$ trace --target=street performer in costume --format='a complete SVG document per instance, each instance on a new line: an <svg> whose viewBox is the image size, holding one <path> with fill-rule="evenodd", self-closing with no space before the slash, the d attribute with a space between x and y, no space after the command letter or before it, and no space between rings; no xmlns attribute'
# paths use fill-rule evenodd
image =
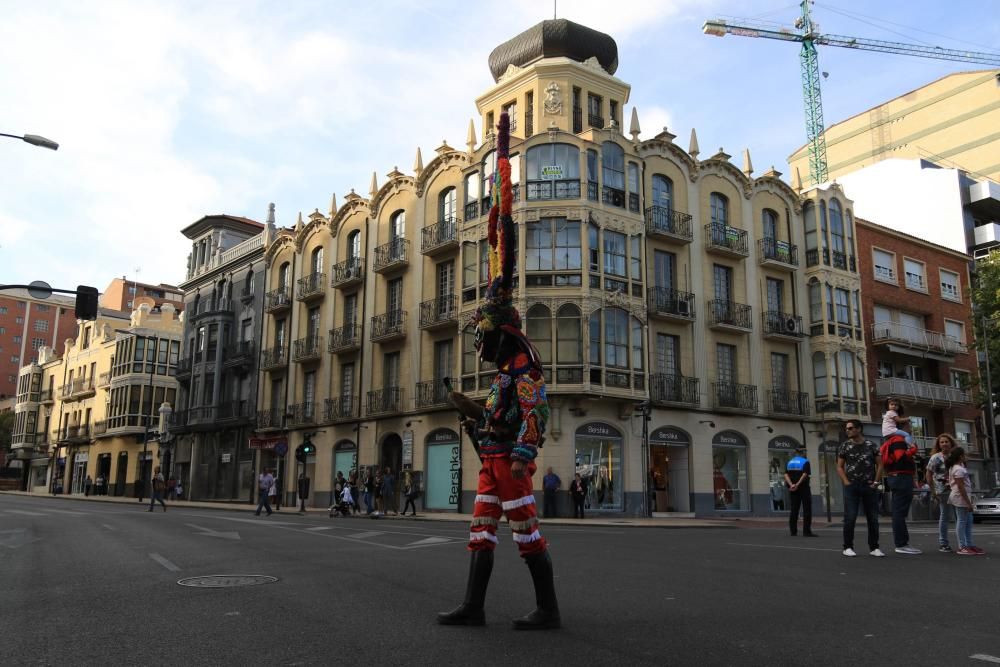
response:
<svg viewBox="0 0 1000 667"><path fill-rule="evenodd" d="M481 360L495 363L498 371L493 381L484 407L476 417L466 419L465 425L482 461L468 547L472 557L464 603L452 611L438 614L439 623L449 625L484 625L484 599L493 567L498 522L505 513L516 543L533 579L537 609L513 622L515 629L544 629L560 627L560 617L554 588L552 564L545 539L540 535L531 478L536 469L535 459L549 414L541 361L537 351L522 332L520 316L512 303L512 278L516 248L511 210L512 202L511 169L509 158L510 123L508 113L502 112L498 126L497 161L489 221L489 278L486 296L475 317L475 344ZM468 399L453 391L452 402L470 417Z"/></svg>

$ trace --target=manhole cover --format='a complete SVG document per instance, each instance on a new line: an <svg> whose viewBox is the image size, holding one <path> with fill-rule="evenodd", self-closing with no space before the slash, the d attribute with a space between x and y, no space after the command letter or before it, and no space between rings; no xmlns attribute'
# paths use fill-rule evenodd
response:
<svg viewBox="0 0 1000 667"><path fill-rule="evenodd" d="M262 575L249 575L227 574L225 575L210 575L186 578L178 581L179 585L193 587L218 588L249 586L272 583L278 581L277 577Z"/></svg>

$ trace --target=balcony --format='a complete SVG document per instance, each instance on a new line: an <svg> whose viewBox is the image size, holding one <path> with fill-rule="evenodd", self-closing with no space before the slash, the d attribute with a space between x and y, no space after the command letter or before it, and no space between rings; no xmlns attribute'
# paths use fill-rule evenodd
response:
<svg viewBox="0 0 1000 667"><path fill-rule="evenodd" d="M321 335L313 334L306 337L294 341L292 360L298 363L303 363L317 361L322 357Z"/></svg>
<svg viewBox="0 0 1000 667"><path fill-rule="evenodd" d="M602 203L619 208L625 208L626 204L626 195L625 191L617 188L613 188L606 185L602 187Z"/></svg>
<svg viewBox="0 0 1000 667"><path fill-rule="evenodd" d="M224 351L223 366L225 368L237 367L240 368L248 368L253 365L254 351L254 345L252 341L240 341L233 344L226 346Z"/></svg>
<svg viewBox="0 0 1000 667"><path fill-rule="evenodd" d="M94 395L96 390L95 386L94 377L88 378L77 378L72 381L71 386L71 396L74 400L89 397Z"/></svg>
<svg viewBox="0 0 1000 667"><path fill-rule="evenodd" d="M730 227L723 224L712 223L705 226L706 251L719 255L736 258L744 258L749 256L748 237L746 230Z"/></svg>
<svg viewBox="0 0 1000 667"><path fill-rule="evenodd" d="M297 280L297 288L296 299L300 301L305 302L321 299L324 295L325 291L327 276L326 272L315 272Z"/></svg>
<svg viewBox="0 0 1000 667"><path fill-rule="evenodd" d="M650 400L655 404L677 404L689 406L696 406L699 402L699 379L675 374L655 373L650 376Z"/></svg>
<svg viewBox="0 0 1000 667"><path fill-rule="evenodd" d="M390 387L382 389L369 391L367 395L367 415L383 415L397 413L402 411L403 390L399 387Z"/></svg>
<svg viewBox="0 0 1000 667"><path fill-rule="evenodd" d="M692 230L692 216L668 207L652 206L645 209L645 221L647 234L651 238L657 238L681 244L691 243L693 237Z"/></svg>
<svg viewBox="0 0 1000 667"><path fill-rule="evenodd" d="M709 300L708 305L708 324L712 328L743 333L752 331L752 307L746 304L723 300Z"/></svg>
<svg viewBox="0 0 1000 667"><path fill-rule="evenodd" d="M352 396L340 396L330 399L325 399L324 421L329 422L333 422L349 420L357 417L357 404L356 397Z"/></svg>
<svg viewBox="0 0 1000 667"><path fill-rule="evenodd" d="M773 311L769 310L762 313L762 317L763 335L768 338L777 339L784 339L799 340L805 337L801 316L791 314L778 311Z"/></svg>
<svg viewBox="0 0 1000 667"><path fill-rule="evenodd" d="M62 441L71 444L80 444L89 442L90 436L90 424L85 424L83 425L76 425L67 427L63 433Z"/></svg>
<svg viewBox="0 0 1000 667"><path fill-rule="evenodd" d="M352 352L360 349L361 343L361 326L351 324L337 329L333 329L329 331L328 340L328 352L332 354L348 352Z"/></svg>
<svg viewBox="0 0 1000 667"><path fill-rule="evenodd" d="M548 179L544 180L527 180L527 200L551 200L580 199L581 183L579 179Z"/></svg>
<svg viewBox="0 0 1000 667"><path fill-rule="evenodd" d="M599 115L590 113L588 115L588 123L591 128L604 129L605 126L603 117Z"/></svg>
<svg viewBox="0 0 1000 667"><path fill-rule="evenodd" d="M233 307L232 301L226 298L210 298L199 301L194 308L193 316L196 318L209 315L223 313L228 313L232 311Z"/></svg>
<svg viewBox="0 0 1000 667"><path fill-rule="evenodd" d="M429 330L457 326L458 320L457 300L455 295L447 295L420 303L420 318L419 322L420 328Z"/></svg>
<svg viewBox="0 0 1000 667"><path fill-rule="evenodd" d="M58 391L60 399L65 400L70 400L72 393L72 381L64 385L60 386Z"/></svg>
<svg viewBox="0 0 1000 667"><path fill-rule="evenodd" d="M758 258L761 265L789 271L796 269L799 263L797 252L797 245L771 238L763 238L758 240Z"/></svg>
<svg viewBox="0 0 1000 667"><path fill-rule="evenodd" d="M969 391L950 386L915 381L904 378L881 378L876 381L876 396L880 398L894 396L909 402L921 405L949 407L955 405L971 405L972 399Z"/></svg>
<svg viewBox="0 0 1000 667"><path fill-rule="evenodd" d="M106 388L110 385L111 372L103 372L98 375L97 388Z"/></svg>
<svg viewBox="0 0 1000 667"><path fill-rule="evenodd" d="M402 238L398 238L375 248L375 259L373 269L376 273L387 273L392 271L404 269L408 266L409 244L409 240Z"/></svg>
<svg viewBox="0 0 1000 667"><path fill-rule="evenodd" d="M187 411L186 420L186 425L189 430L209 430L215 427L217 415L217 410L215 406L201 406L191 408Z"/></svg>
<svg viewBox="0 0 1000 667"><path fill-rule="evenodd" d="M969 351L967 345L958 340L943 333L905 325L894 322L882 322L873 324L872 331L872 341L873 345L885 346L889 351L923 358L927 357L942 361L952 361L955 354L965 354Z"/></svg>
<svg viewBox="0 0 1000 667"><path fill-rule="evenodd" d="M249 400L236 400L221 403L218 407L218 419L221 421L235 421L242 422L250 420L254 414L253 407Z"/></svg>
<svg viewBox="0 0 1000 667"><path fill-rule="evenodd" d="M853 256L849 256L842 252L836 251L832 251L832 267L843 270L848 270L852 272L856 272L856 258Z"/></svg>
<svg viewBox="0 0 1000 667"><path fill-rule="evenodd" d="M430 380L416 383L416 408L423 408L444 407L449 405L448 396L448 391L441 379Z"/></svg>
<svg viewBox="0 0 1000 667"><path fill-rule="evenodd" d="M787 415L803 417L809 416L809 411L810 398L808 393L798 392L782 389L771 389L766 391L768 403L768 410L769 414L778 415Z"/></svg>
<svg viewBox="0 0 1000 667"><path fill-rule="evenodd" d="M264 300L264 310L268 313L278 313L289 309L291 305L291 300L288 286L281 286L276 289L266 293Z"/></svg>
<svg viewBox="0 0 1000 667"><path fill-rule="evenodd" d="M256 426L257 430L271 430L283 428L283 410L276 408L270 409L258 410L256 414Z"/></svg>
<svg viewBox="0 0 1000 667"><path fill-rule="evenodd" d="M679 291L671 288L661 287L648 287L647 292L647 309L650 317L681 322L692 322L695 318L695 297L693 293Z"/></svg>
<svg viewBox="0 0 1000 667"><path fill-rule="evenodd" d="M333 266L332 270L331 287L338 288L347 288L361 283L363 278L364 270L364 260L360 258L351 258Z"/></svg>
<svg viewBox="0 0 1000 667"><path fill-rule="evenodd" d="M421 252L426 255L433 255L456 249L459 245L457 231L458 227L457 220L453 217L447 217L438 223L424 227L421 231Z"/></svg>
<svg viewBox="0 0 1000 667"><path fill-rule="evenodd" d="M582 132L582 107L573 107L573 133L578 134Z"/></svg>
<svg viewBox="0 0 1000 667"><path fill-rule="evenodd" d="M107 420L99 420L94 423L92 432L95 437L101 436L105 434L107 430Z"/></svg>
<svg viewBox="0 0 1000 667"><path fill-rule="evenodd" d="M715 409L745 412L757 412L757 386L727 382L712 382L711 388Z"/></svg>
<svg viewBox="0 0 1000 667"><path fill-rule="evenodd" d="M290 423L295 426L310 425L317 423L316 404L313 402L305 402L296 404L289 405Z"/></svg>
<svg viewBox="0 0 1000 667"><path fill-rule="evenodd" d="M406 328L405 328L407 312L402 310L394 310L372 317L372 329L370 339L373 342L383 342L400 339L406 337Z"/></svg>
<svg viewBox="0 0 1000 667"><path fill-rule="evenodd" d="M262 370L276 370L284 368L288 362L287 355L283 345L262 350L261 367Z"/></svg>
<svg viewBox="0 0 1000 667"><path fill-rule="evenodd" d="M178 359L175 369L175 377L179 378L186 377L190 377L192 370L192 359L189 357Z"/></svg>
<svg viewBox="0 0 1000 667"><path fill-rule="evenodd" d="M39 402L42 404L50 404L54 403L53 390L49 389L44 389L46 390L41 390L39 397Z"/></svg>
<svg viewBox="0 0 1000 667"><path fill-rule="evenodd" d="M468 221L473 220L479 217L479 200L475 201L467 202L464 207L465 220Z"/></svg>

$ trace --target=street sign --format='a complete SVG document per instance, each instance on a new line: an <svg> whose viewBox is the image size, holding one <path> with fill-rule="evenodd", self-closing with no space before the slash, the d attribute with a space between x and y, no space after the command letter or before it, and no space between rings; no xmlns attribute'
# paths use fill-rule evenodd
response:
<svg viewBox="0 0 1000 667"><path fill-rule="evenodd" d="M48 299L52 294L52 289L50 285L43 281L37 280L30 283L27 288L29 295L38 299Z"/></svg>
<svg viewBox="0 0 1000 667"><path fill-rule="evenodd" d="M282 439L274 447L275 453L280 457L284 457L288 450L287 440Z"/></svg>

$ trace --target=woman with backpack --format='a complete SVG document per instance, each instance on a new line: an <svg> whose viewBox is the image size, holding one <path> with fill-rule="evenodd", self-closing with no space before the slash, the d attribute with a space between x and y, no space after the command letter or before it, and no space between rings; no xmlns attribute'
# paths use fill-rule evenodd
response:
<svg viewBox="0 0 1000 667"><path fill-rule="evenodd" d="M973 545L972 540L972 518L973 506L971 498L972 485L966 466L966 457L964 447L955 447L947 457L946 462L949 469L948 478L950 489L949 503L954 506L957 514L956 529L958 543L960 548L956 553L960 555L985 555L985 551Z"/></svg>

